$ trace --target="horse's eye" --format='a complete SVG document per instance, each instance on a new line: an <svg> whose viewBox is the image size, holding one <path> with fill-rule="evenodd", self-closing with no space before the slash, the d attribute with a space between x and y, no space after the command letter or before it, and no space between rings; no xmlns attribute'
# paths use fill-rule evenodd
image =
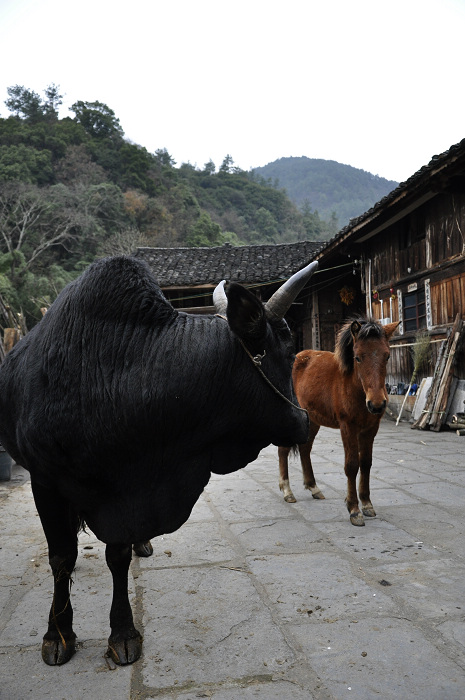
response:
<svg viewBox="0 0 465 700"><path fill-rule="evenodd" d="M360 357L356 356L355 355L355 359L359 364L361 361Z"/></svg>

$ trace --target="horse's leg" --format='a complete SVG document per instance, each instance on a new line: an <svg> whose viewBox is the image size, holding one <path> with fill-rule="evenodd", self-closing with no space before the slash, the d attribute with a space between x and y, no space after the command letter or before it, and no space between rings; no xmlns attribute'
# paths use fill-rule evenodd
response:
<svg viewBox="0 0 465 700"><path fill-rule="evenodd" d="M32 489L35 502L41 521L48 545L49 561L54 577L54 594L49 616L48 629L43 639L42 648L42 659L49 665L60 665L66 663L75 652L75 642L76 636L72 628L73 612L70 597L70 589L71 575L77 559L77 544L78 518L71 508L69 503L57 492L32 482Z"/></svg>
<svg viewBox="0 0 465 700"><path fill-rule="evenodd" d="M374 430L360 432L359 437L360 477L359 482L359 496L362 506L362 511L365 516L370 517L375 517L376 513L370 499L370 472L372 464L372 460L373 442L379 427L378 425Z"/></svg>
<svg viewBox="0 0 465 700"><path fill-rule="evenodd" d="M319 432L320 426L310 420L309 435L309 440L305 443L299 445L299 449L301 461L304 483L305 488L311 491L313 498L318 499L323 499L325 498L321 490L316 484L310 455L316 435Z"/></svg>
<svg viewBox="0 0 465 700"><path fill-rule="evenodd" d="M288 470L288 460L291 449L290 447L278 446L279 469L279 488L283 493L285 502L294 503L297 501L296 500L290 486Z"/></svg>
<svg viewBox="0 0 465 700"><path fill-rule="evenodd" d="M346 424L341 424L341 433L345 454L345 460L344 469L347 479L347 495L345 500L350 516L351 523L356 526L361 526L365 525L363 516L359 508L356 485L356 479L359 468L359 455L358 442L357 438L354 434L355 430Z"/></svg>
<svg viewBox="0 0 465 700"><path fill-rule="evenodd" d="M309 434L309 440L305 443L298 445L303 475L303 479L304 487L311 491L313 498L318 499L325 499L324 495L316 484L310 455L314 440L320 428L320 426L310 421ZM290 486L288 471L288 459L291 448L287 447L278 447L280 476L279 487L284 492L284 501L294 503L296 500Z"/></svg>
<svg viewBox="0 0 465 700"><path fill-rule="evenodd" d="M106 560L113 579L113 594L110 617L111 634L108 641L108 653L116 664L123 665L133 663L140 657L142 650L142 637L134 626L133 617L128 595L128 573L132 555L131 546L122 544L106 544Z"/></svg>

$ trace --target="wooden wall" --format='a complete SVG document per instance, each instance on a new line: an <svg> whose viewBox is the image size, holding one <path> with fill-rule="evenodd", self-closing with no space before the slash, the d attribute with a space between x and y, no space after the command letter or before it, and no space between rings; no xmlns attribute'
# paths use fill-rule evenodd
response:
<svg viewBox="0 0 465 700"><path fill-rule="evenodd" d="M429 265L434 265L450 259L465 252L465 194L447 194L443 193L432 200L426 206L427 222L426 229L430 258Z"/></svg>
<svg viewBox="0 0 465 700"><path fill-rule="evenodd" d="M386 382L389 384L397 384L400 382L409 383L414 369L413 354L413 346L414 340L402 340L397 335L391 343L391 353L387 367ZM436 362L442 338L431 337L428 359L419 367L415 381L419 385L422 379L429 376L433 376L434 369Z"/></svg>
<svg viewBox="0 0 465 700"><path fill-rule="evenodd" d="M388 287L397 281L431 268L465 253L465 194L449 195L442 193L384 231L373 239L368 240L364 251L366 259L372 258L372 288Z"/></svg>
<svg viewBox="0 0 465 700"><path fill-rule="evenodd" d="M465 275L455 275L452 277L443 279L431 286L431 302L434 325L449 325L453 323L457 314L465 318Z"/></svg>

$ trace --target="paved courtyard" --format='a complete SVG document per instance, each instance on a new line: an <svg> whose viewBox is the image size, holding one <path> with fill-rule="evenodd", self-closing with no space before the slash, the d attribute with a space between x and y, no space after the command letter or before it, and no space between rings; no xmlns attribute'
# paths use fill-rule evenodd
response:
<svg viewBox="0 0 465 700"><path fill-rule="evenodd" d="M111 577L104 560L104 547L90 534L82 534L72 594L79 651L65 667L49 668L41 661L40 648L48 617L52 584L43 534L34 507L26 472L15 466L12 482L0 482L0 699L5 700L157 700L211 698L215 700L358 700L389 699L462 700L465 696L465 439L452 432L436 433L413 431L408 423L395 424L385 419L375 443L371 498L378 515L362 528L351 526L344 502L343 450L338 432L322 428L314 447L315 476L327 499L316 502L303 487L297 459L292 462L289 478L298 503L286 504L278 488L277 449L269 446L248 469L224 477L214 476L187 523L177 532L154 541L154 557L132 560L130 588L137 626L144 634L144 656L131 667L116 667L104 658L109 628Z"/></svg>

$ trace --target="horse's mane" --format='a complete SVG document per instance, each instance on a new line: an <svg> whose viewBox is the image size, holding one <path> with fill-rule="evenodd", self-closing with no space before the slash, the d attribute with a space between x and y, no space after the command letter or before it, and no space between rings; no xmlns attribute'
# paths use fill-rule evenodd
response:
<svg viewBox="0 0 465 700"><path fill-rule="evenodd" d="M362 340L370 338L377 338L382 339L384 330L378 322L360 315L357 315L350 318L344 325L339 332L336 340L335 355L342 373L349 374L353 371L354 362L353 351L353 338L351 328L354 322L360 323L360 329L357 337Z"/></svg>

